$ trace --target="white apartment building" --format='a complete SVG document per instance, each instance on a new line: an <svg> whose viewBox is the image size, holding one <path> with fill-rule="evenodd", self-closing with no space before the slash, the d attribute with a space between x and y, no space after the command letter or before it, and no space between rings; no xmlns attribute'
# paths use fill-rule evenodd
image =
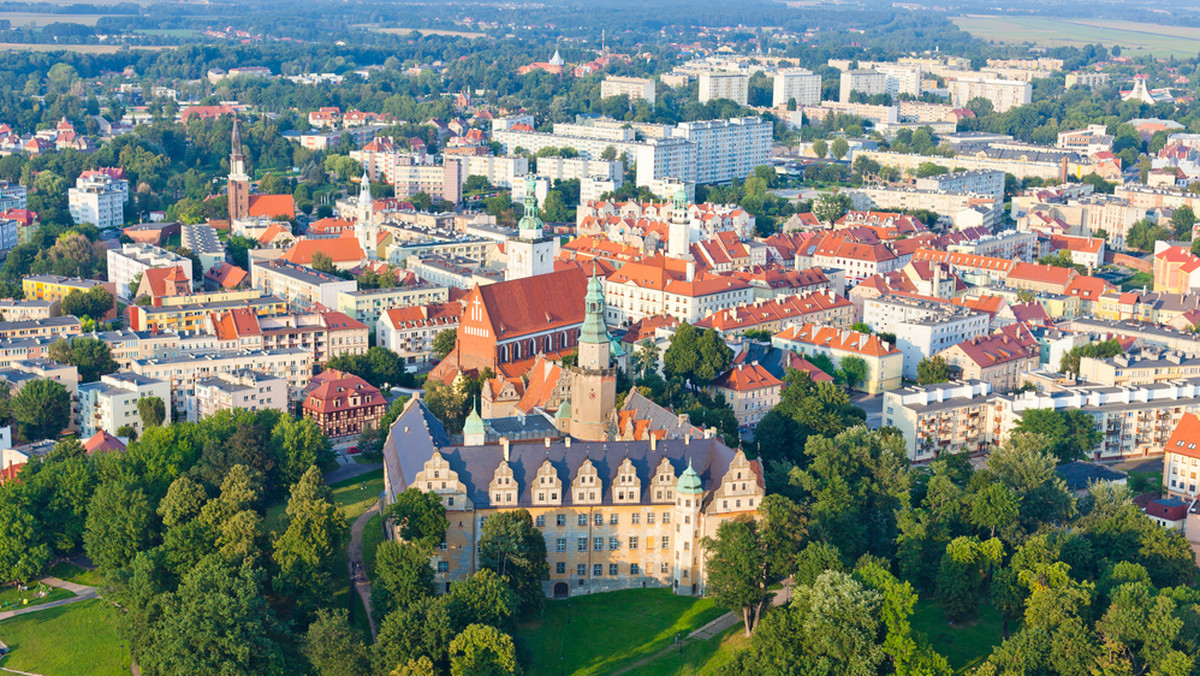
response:
<svg viewBox="0 0 1200 676"><path fill-rule="evenodd" d="M13 219L0 219L0 253L6 252L14 248L19 244L20 234L20 227L19 222Z"/></svg>
<svg viewBox="0 0 1200 676"><path fill-rule="evenodd" d="M698 75L699 86L698 99L700 103L721 99L731 100L743 106L748 104L748 92L749 76L743 74L715 72L703 72Z"/></svg>
<svg viewBox="0 0 1200 676"><path fill-rule="evenodd" d="M972 193L999 198L1004 196L1005 176L1004 172L993 170L981 169L970 171L952 172L939 176L916 179L916 187L922 190L945 191Z"/></svg>
<svg viewBox="0 0 1200 676"><path fill-rule="evenodd" d="M586 178L617 181L618 187L623 177L623 164L618 160L610 161L584 158L540 157L537 161L536 175L546 178L552 183L557 180L582 180Z"/></svg>
<svg viewBox="0 0 1200 676"><path fill-rule="evenodd" d="M955 106L964 106L972 99L979 97L990 100L996 112L1005 112L1012 108L1029 104L1032 99L1032 87L1031 83L1014 80L1005 80L978 78L968 78L961 75L947 81L946 87L950 93L952 102Z"/></svg>
<svg viewBox="0 0 1200 676"><path fill-rule="evenodd" d="M186 411L195 404L196 383L218 375L247 369L284 380L289 384L289 401L300 398L313 373L313 357L310 351L298 348L285 349L187 354L165 358L133 360L131 367L134 373L150 378L169 382L172 406L175 411Z"/></svg>
<svg viewBox="0 0 1200 676"><path fill-rule="evenodd" d="M529 174L529 162L527 158L516 156L478 156L470 155L454 157L448 155L444 161L457 161L464 166L461 173L464 181L468 177L473 175L485 177L491 185L502 188L510 188L519 183L519 179Z"/></svg>
<svg viewBox="0 0 1200 676"><path fill-rule="evenodd" d="M13 209L23 209L27 208L27 189L23 186L17 183L11 183L7 181L0 181L0 211L7 211Z"/></svg>
<svg viewBox="0 0 1200 676"><path fill-rule="evenodd" d="M871 69L885 76L885 91L895 100L902 94L910 94L915 97L919 97L922 92L923 71L920 65L912 64L904 64L885 62L876 62L871 64Z"/></svg>
<svg viewBox="0 0 1200 676"><path fill-rule="evenodd" d="M219 240L215 228L207 224L181 224L181 246L188 249L199 258L202 268L207 272L219 263L225 262L226 253L224 244Z"/></svg>
<svg viewBox="0 0 1200 676"><path fill-rule="evenodd" d="M888 76L883 73L872 70L848 70L841 73L840 78L839 101L843 103L850 103L852 92L858 92L866 96L870 96L888 93Z"/></svg>
<svg viewBox="0 0 1200 676"><path fill-rule="evenodd" d="M798 106L815 105L820 102L822 85L821 77L806 69L778 70L773 77L773 89L772 106L776 108L785 106L793 99Z"/></svg>
<svg viewBox="0 0 1200 676"><path fill-rule="evenodd" d="M987 334L991 328L988 314L974 312L967 308L938 302L888 294L880 297L864 299L863 320L875 333L893 333L896 337L896 347L904 354L903 371L904 377L913 380L917 379L919 362L969 338Z"/></svg>
<svg viewBox="0 0 1200 676"><path fill-rule="evenodd" d="M400 286L388 288L368 289L339 292L337 296L337 310L369 326L375 324L381 314L388 309L446 302L449 298L449 287L430 284L421 284L413 286Z"/></svg>
<svg viewBox="0 0 1200 676"><path fill-rule="evenodd" d="M601 84L601 98L606 98L623 95L627 96L632 103L644 99L650 106L654 106L656 102L655 80L642 78L611 76L606 76Z"/></svg>
<svg viewBox="0 0 1200 676"><path fill-rule="evenodd" d="M134 278L150 269L180 266L189 281L189 287L193 287L193 272L191 260L173 252L157 246L141 243L124 244L120 249L111 249L107 251L107 272L109 281L116 285L117 297L126 301L131 300L131 295L135 290L129 286Z"/></svg>
<svg viewBox="0 0 1200 676"><path fill-rule="evenodd" d="M883 401L883 425L895 427L901 431L905 442L907 456L910 462L927 462L942 454L957 453L977 454L990 451L992 434L988 424L990 417L988 397L992 392L991 384L977 379L924 386L914 386L885 393Z"/></svg>
<svg viewBox="0 0 1200 676"><path fill-rule="evenodd" d="M187 410L189 421L195 421L225 410L245 410L249 411L274 410L288 413L288 383L285 379L246 369L219 373L213 377L196 381L194 402Z"/></svg>
<svg viewBox="0 0 1200 676"><path fill-rule="evenodd" d="M459 325L462 313L462 306L455 302L386 310L379 318L376 324L376 333L378 344L393 351L407 364L425 364L431 361L434 337L443 330L455 330Z"/></svg>
<svg viewBox="0 0 1200 676"><path fill-rule="evenodd" d="M734 178L743 179L751 173L755 167L769 162L773 133L773 124L761 118L748 117L717 120L679 123L674 134L695 144L696 172L693 180L697 183L716 183L729 181ZM641 167L639 163L639 185ZM687 181L686 177L676 177Z"/></svg>
<svg viewBox="0 0 1200 676"><path fill-rule="evenodd" d="M130 425L140 434L145 431L136 405L142 397L159 397L169 408L172 393L169 382L126 371L103 375L99 381L78 385L79 430L82 438L89 438L102 430L114 435L121 426ZM170 423L170 411L168 407L165 423Z"/></svg>
<svg viewBox="0 0 1200 676"><path fill-rule="evenodd" d="M85 171L78 177L75 187L68 189L68 204L73 221L77 224L89 223L95 225L102 230L115 227L124 223L123 205L129 200L127 180L114 178L107 173L100 171Z"/></svg>
<svg viewBox="0 0 1200 676"><path fill-rule="evenodd" d="M261 289L264 295L275 295L285 300L292 311L301 312L309 311L317 303L329 308L338 307L339 293L357 291L357 281L347 280L283 260L273 260L261 261L251 260L251 283L253 288Z"/></svg>

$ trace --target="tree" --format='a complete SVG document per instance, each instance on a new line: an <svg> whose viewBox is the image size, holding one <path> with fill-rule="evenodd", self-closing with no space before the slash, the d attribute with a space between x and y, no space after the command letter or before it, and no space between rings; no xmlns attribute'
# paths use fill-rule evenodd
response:
<svg viewBox="0 0 1200 676"><path fill-rule="evenodd" d="M549 578L549 569L546 559L546 546L544 536L534 527L532 517L526 509L519 509L498 514L487 519L482 531L478 547L481 567L495 571L515 592L522 612L539 607L544 597L541 582Z"/></svg>
<svg viewBox="0 0 1200 676"><path fill-rule="evenodd" d="M786 498L776 495L759 507L765 518L762 524L746 517L724 522L718 527L716 538L705 537L701 543L706 552L708 569L707 588L717 605L742 612L745 636L750 636L771 594L767 590L767 584L773 577L785 575L794 558L804 534L803 519L798 507Z"/></svg>
<svg viewBox="0 0 1200 676"><path fill-rule="evenodd" d="M165 404L162 399L156 396L147 396L139 399L137 403L138 413L143 425L143 429L160 426L166 420L166 409Z"/></svg>
<svg viewBox="0 0 1200 676"><path fill-rule="evenodd" d="M817 139L812 144L812 150L816 158L823 158L827 157L829 150L828 143L822 139Z"/></svg>
<svg viewBox="0 0 1200 676"><path fill-rule="evenodd" d="M317 676L369 676L371 666L367 649L357 632L349 623L347 609L323 609L318 610L304 637L303 652Z"/></svg>
<svg viewBox="0 0 1200 676"><path fill-rule="evenodd" d="M845 157L849 150L849 145L845 138L838 136L830 146L830 150L835 158L839 160Z"/></svg>
<svg viewBox="0 0 1200 676"><path fill-rule="evenodd" d="M445 508L437 494L411 487L396 496L395 501L384 510L385 519L396 526L401 539L419 546L430 552L445 539L447 524Z"/></svg>
<svg viewBox="0 0 1200 676"><path fill-rule="evenodd" d="M69 341L61 338L50 346L50 357L55 361L76 365L81 382L94 382L104 375L117 371L119 366L112 357L110 348L104 341L89 337L76 337Z"/></svg>
<svg viewBox="0 0 1200 676"><path fill-rule="evenodd" d="M427 597L388 614L380 624L374 648L373 663L375 673L386 673L400 665L412 664L425 658L437 669L432 673L443 674L448 670L449 660L448 654L449 646L455 635L455 629L451 621L449 596L443 597ZM504 593L511 595L510 591L498 580L494 580ZM459 587L470 581L454 585L451 594Z"/></svg>
<svg viewBox="0 0 1200 676"><path fill-rule="evenodd" d="M443 359L454 350L456 343L456 331L453 329L445 329L438 332L435 336L432 345L432 350L439 359Z"/></svg>
<svg viewBox="0 0 1200 676"><path fill-rule="evenodd" d="M996 538L981 543L977 538L957 537L947 546L938 575L938 597L949 620L958 621L973 615L987 587L988 578L993 570L1001 564L1003 556L1003 544Z"/></svg>
<svg viewBox="0 0 1200 676"><path fill-rule="evenodd" d="M451 672L452 676L496 676L515 675L521 673L516 658L515 647L511 637L488 625L471 624L450 643Z"/></svg>
<svg viewBox="0 0 1200 676"><path fill-rule="evenodd" d="M632 355L633 367L634 375L639 378L656 371L659 359L659 348L648 338L641 341Z"/></svg>
<svg viewBox="0 0 1200 676"><path fill-rule="evenodd" d="M274 581L277 593L292 595L303 608L317 608L324 604L332 586L335 566L339 564L348 530L344 514L334 501L331 490L325 485L320 472L314 465L292 487L286 511L286 530L274 543L274 559L279 567L279 574Z"/></svg>
<svg viewBox="0 0 1200 676"><path fill-rule="evenodd" d="M701 389L709 384L728 369L732 363L733 354L716 331L709 329L699 329L685 322L678 326L663 357L663 367L666 374L687 380L694 389Z"/></svg>
<svg viewBox="0 0 1200 676"><path fill-rule="evenodd" d="M950 171L948 167L931 162L926 161L919 164L914 174L916 178L925 178L938 176L946 174Z"/></svg>
<svg viewBox="0 0 1200 676"><path fill-rule="evenodd" d="M486 624L507 630L511 628L520 606L520 601L509 584L491 569L486 568L479 571L466 580L453 585L446 601L451 624L458 630L472 623Z"/></svg>
<svg viewBox="0 0 1200 676"><path fill-rule="evenodd" d="M943 357L939 355L935 355L932 357L926 358L922 358L918 364L918 385L929 385L948 382L950 378L949 366Z"/></svg>
<svg viewBox="0 0 1200 676"><path fill-rule="evenodd" d="M434 571L430 564L430 551L416 544L385 541L379 545L376 554L372 592L372 606L384 614L396 609L405 607L416 601L435 594Z"/></svg>
<svg viewBox="0 0 1200 676"><path fill-rule="evenodd" d="M840 219L853 207L853 203L849 195L842 193L830 193L826 192L818 196L813 202L812 213L817 219L823 223L831 224Z"/></svg>
<svg viewBox="0 0 1200 676"><path fill-rule="evenodd" d="M65 386L55 380L39 379L27 383L11 400L11 407L13 418L19 425L21 436L28 440L38 440L55 438L66 426L71 414L70 395Z"/></svg>
<svg viewBox="0 0 1200 676"><path fill-rule="evenodd" d="M137 553L148 548L155 531L152 526L154 519L153 509L146 495L140 487L127 481L112 481L99 485L90 501L83 539L86 553L91 560L102 569L115 570L128 566Z"/></svg>
<svg viewBox="0 0 1200 676"><path fill-rule="evenodd" d="M1059 368L1061 373L1079 375L1080 371L1082 358L1087 357L1098 359L1104 359L1124 354L1124 350L1120 342L1116 338L1104 341L1091 343L1074 347L1062 356Z"/></svg>
<svg viewBox="0 0 1200 676"><path fill-rule="evenodd" d="M1176 208L1170 220L1170 224L1177 239L1185 239L1190 238L1193 227L1197 220L1196 216L1192 208L1188 205L1184 205Z"/></svg>
<svg viewBox="0 0 1200 676"><path fill-rule="evenodd" d="M114 298L111 292L103 286L97 286L85 292L73 291L61 300L61 309L64 314L99 319L108 313L114 307Z"/></svg>
<svg viewBox="0 0 1200 676"><path fill-rule="evenodd" d="M996 528L1011 522L1017 518L1019 504L1017 499L1007 487L999 483L993 483L975 494L972 500L970 520L976 527L989 529L989 537L995 537Z"/></svg>
<svg viewBox="0 0 1200 676"><path fill-rule="evenodd" d="M282 415L273 427L270 436L270 448L278 474L278 484L282 487L289 486L298 481L314 466L324 470L332 469L336 464L330 441L311 417L295 418L289 415Z"/></svg>
<svg viewBox="0 0 1200 676"><path fill-rule="evenodd" d="M27 495L17 484L0 487L0 580L25 582L37 576L50 560L51 554L49 546L43 542L36 520L30 510Z"/></svg>
<svg viewBox="0 0 1200 676"><path fill-rule="evenodd" d="M1081 410L1030 409L1023 413L1013 432L1018 433L1023 432L1038 435L1046 445L1046 450L1062 462L1067 462L1088 457L1103 438L1095 418Z"/></svg>
<svg viewBox="0 0 1200 676"><path fill-rule="evenodd" d="M852 389L856 389L861 384L866 382L869 376L869 368L867 362L862 358L855 356L846 356L839 360L839 367L847 386Z"/></svg>
<svg viewBox="0 0 1200 676"><path fill-rule="evenodd" d="M1145 252L1152 252L1157 241L1171 239L1173 233L1166 228L1152 223L1146 219L1141 219L1133 224L1128 231L1125 240L1127 247Z"/></svg>

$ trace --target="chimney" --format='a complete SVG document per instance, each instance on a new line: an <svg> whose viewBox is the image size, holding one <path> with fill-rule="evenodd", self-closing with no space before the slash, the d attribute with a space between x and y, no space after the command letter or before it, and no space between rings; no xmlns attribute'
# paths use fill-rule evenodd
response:
<svg viewBox="0 0 1200 676"><path fill-rule="evenodd" d="M510 440L506 437L501 437L499 441L501 445L503 454L503 458L505 462L508 462L510 458Z"/></svg>
<svg viewBox="0 0 1200 676"><path fill-rule="evenodd" d="M684 442L685 440L685 446L690 446L691 434L686 434L685 437Z"/></svg>
<svg viewBox="0 0 1200 676"><path fill-rule="evenodd" d="M549 449L551 446L551 440L549 437L545 437L544 440L544 444L546 449Z"/></svg>
<svg viewBox="0 0 1200 676"><path fill-rule="evenodd" d="M564 442L565 448L570 449L571 447L572 438L569 436L565 436L564 438Z"/></svg>
<svg viewBox="0 0 1200 676"><path fill-rule="evenodd" d="M656 435L652 431L649 433L650 449L652 453L657 451L657 445L658 439Z"/></svg>

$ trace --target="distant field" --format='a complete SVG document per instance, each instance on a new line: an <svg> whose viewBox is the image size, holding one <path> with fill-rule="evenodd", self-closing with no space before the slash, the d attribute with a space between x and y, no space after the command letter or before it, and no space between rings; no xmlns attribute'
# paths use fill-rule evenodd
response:
<svg viewBox="0 0 1200 676"><path fill-rule="evenodd" d="M411 32L415 31L424 35L436 35L471 38L479 38L486 37L485 34L477 32L426 28L403 28L383 27L373 24L360 24L355 27L364 28L372 31L390 34L406 35Z"/></svg>
<svg viewBox="0 0 1200 676"><path fill-rule="evenodd" d="M63 51L86 53L105 54L114 53L122 49L126 45L78 45L56 44L33 44L0 42L0 51L40 51L44 52ZM173 49L173 46L131 46L130 49L137 50L152 50Z"/></svg>
<svg viewBox="0 0 1200 676"><path fill-rule="evenodd" d="M1074 46L1099 43L1109 47L1118 45L1127 56L1145 55L1189 57L1200 53L1200 28L1121 21L1110 21L1083 19L1066 19L1047 17L1016 17L969 15L952 19L960 28L984 40L1016 44L1031 43L1041 47Z"/></svg>
<svg viewBox="0 0 1200 676"><path fill-rule="evenodd" d="M0 20L8 20L13 28L27 27L31 24L39 28L54 23L72 23L93 26L106 14L64 14L42 13L12 12L0 12Z"/></svg>

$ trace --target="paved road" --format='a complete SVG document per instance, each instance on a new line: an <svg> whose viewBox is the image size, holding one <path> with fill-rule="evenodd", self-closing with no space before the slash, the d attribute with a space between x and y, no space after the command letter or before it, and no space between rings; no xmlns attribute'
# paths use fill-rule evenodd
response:
<svg viewBox="0 0 1200 676"><path fill-rule="evenodd" d="M62 588L75 593L74 597L21 608L15 610L0 612L0 621L14 617L74 603L97 597L97 588L69 582L50 576L40 578L41 582L49 586Z"/></svg>
<svg viewBox="0 0 1200 676"><path fill-rule="evenodd" d="M383 468L382 463L364 463L352 462L348 464L342 464L336 469L329 472L324 475L325 484L332 484L362 475Z"/></svg>
<svg viewBox="0 0 1200 676"><path fill-rule="evenodd" d="M705 625L695 630L681 641L628 665L612 674L612 676L618 676L638 669L654 661L672 654L681 653L684 647L693 642L709 640L719 635L730 628L744 622L740 611L731 611L711 621ZM791 579L784 583L783 589L775 593L770 603L770 607L778 607L791 601Z"/></svg>
<svg viewBox="0 0 1200 676"><path fill-rule="evenodd" d="M362 544L363 531L369 519L380 511L379 510L378 501L358 517L352 526L350 542L348 546L348 566L353 586L360 597L366 612L373 641L378 633L372 615L371 598L371 585L367 576L363 557ZM356 581L355 574L356 564L362 575Z"/></svg>

